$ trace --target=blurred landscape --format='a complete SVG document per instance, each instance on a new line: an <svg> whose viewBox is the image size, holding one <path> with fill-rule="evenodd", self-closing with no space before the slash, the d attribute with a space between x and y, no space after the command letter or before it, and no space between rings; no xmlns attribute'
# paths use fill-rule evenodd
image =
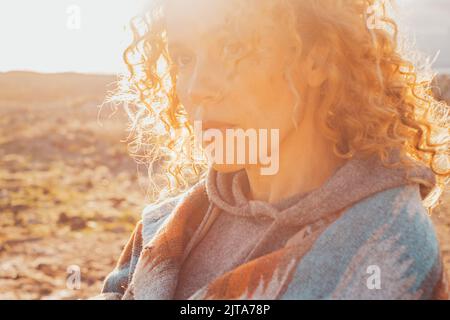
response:
<svg viewBox="0 0 450 320"><path fill-rule="evenodd" d="M41 74L25 72L0 73L0 288L0 299L63 299L86 298L98 294L104 278L113 268L145 204L145 192L146 174L127 153L127 146L123 141L126 136L127 117L123 110L107 107L99 108L107 91L113 89L114 77L76 74ZM449 195L446 202L433 216L439 235L446 265L450 269L450 222ZM79 266L81 273L81 284L78 290L71 289L67 287L68 269L72 265ZM435 91L450 103L450 77L443 76L438 79L441 90Z"/></svg>
<svg viewBox="0 0 450 320"><path fill-rule="evenodd" d="M72 74L41 74L25 72L0 73L0 288L0 299L60 299L88 297L98 293L103 279L112 269L145 204L145 192L139 185L145 185L145 171L139 179L139 169L133 159L128 155L126 143L120 141L126 138L127 117L123 110L115 110L106 106L99 108L107 91L114 88L115 77ZM81 273L81 290L71 290L66 287L67 269L72 265L79 266Z"/></svg>

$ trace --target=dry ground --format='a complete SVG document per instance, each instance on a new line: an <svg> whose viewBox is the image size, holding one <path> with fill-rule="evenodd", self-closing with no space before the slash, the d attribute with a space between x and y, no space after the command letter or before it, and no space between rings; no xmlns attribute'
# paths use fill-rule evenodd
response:
<svg viewBox="0 0 450 320"><path fill-rule="evenodd" d="M16 92L15 97L2 85L0 91L0 257L0 299L37 299L82 298L98 294L105 276L113 267L145 203L145 179L140 179L138 173L142 171L128 154L124 140L126 136L126 115L121 109L116 112L110 107L98 108L107 89L106 85L115 80L111 77L64 75L45 76L19 73L0 76L0 83L15 84ZM68 268L73 265L79 266L81 273L81 285L79 290L68 290L66 283Z"/></svg>

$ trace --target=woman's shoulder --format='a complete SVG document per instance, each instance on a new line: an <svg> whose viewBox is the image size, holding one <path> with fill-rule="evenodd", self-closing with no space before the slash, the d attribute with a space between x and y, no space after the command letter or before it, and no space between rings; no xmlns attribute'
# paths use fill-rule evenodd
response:
<svg viewBox="0 0 450 320"><path fill-rule="evenodd" d="M346 210L341 217L326 229L297 267L296 281L303 283L301 292L290 292L291 295L298 297L331 298L391 299L419 297L426 298L431 296L442 274L441 256L434 226L423 205L418 184L404 186L385 190L363 199ZM379 275L380 288L371 288L371 275Z"/></svg>
<svg viewBox="0 0 450 320"><path fill-rule="evenodd" d="M430 249L438 244L434 225L424 205L418 184L411 184L385 190L374 194L352 205L333 226L330 231L340 232L344 230L351 230L362 235L377 235L381 238L392 237L405 240L405 244L415 244L415 249L422 247L427 247Z"/></svg>
<svg viewBox="0 0 450 320"><path fill-rule="evenodd" d="M145 206L141 214L142 228L142 237L145 244L153 237L156 232L160 227L167 219L177 205L180 201L180 196L167 199L162 202L160 202L153 204L149 204Z"/></svg>
<svg viewBox="0 0 450 320"><path fill-rule="evenodd" d="M203 199L206 198L204 181L201 181L187 190L173 197L169 197L162 201L153 204L149 204L145 206L141 213L142 229L142 235L144 243L150 241L156 233L160 227L168 221L170 216L174 213L176 208L190 202L195 198L199 196Z"/></svg>

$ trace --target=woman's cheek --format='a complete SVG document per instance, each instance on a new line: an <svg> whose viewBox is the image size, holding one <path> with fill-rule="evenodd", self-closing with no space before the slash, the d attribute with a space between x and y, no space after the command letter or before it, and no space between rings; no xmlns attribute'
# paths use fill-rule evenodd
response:
<svg viewBox="0 0 450 320"><path fill-rule="evenodd" d="M176 92L179 99L181 103L185 108L187 113L188 113L188 116L191 116L191 111L192 113L191 107L188 101L188 87L186 82L182 76L178 76L176 84Z"/></svg>

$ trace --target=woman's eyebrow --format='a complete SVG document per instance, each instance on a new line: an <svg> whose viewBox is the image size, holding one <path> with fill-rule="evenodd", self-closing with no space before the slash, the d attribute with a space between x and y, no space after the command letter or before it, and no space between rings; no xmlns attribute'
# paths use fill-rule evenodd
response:
<svg viewBox="0 0 450 320"><path fill-rule="evenodd" d="M201 37L195 37L201 42L205 43L207 42L217 44L223 43L225 41L230 41L238 39L241 39L245 36L242 34L236 34L232 32L229 27L225 24L221 24L204 32ZM185 41L183 37L177 36L176 38L171 40L169 36L168 41L168 47L169 51L174 50L187 49L190 45L195 45L193 42Z"/></svg>
<svg viewBox="0 0 450 320"><path fill-rule="evenodd" d="M185 48L185 46L182 42L178 41L169 41L168 44L168 49L171 50L181 49Z"/></svg>

